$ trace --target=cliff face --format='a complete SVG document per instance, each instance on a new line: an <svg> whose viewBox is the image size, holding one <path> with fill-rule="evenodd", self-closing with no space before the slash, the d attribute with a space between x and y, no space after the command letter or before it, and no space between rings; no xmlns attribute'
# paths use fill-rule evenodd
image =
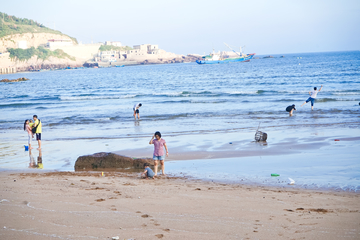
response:
<svg viewBox="0 0 360 240"><path fill-rule="evenodd" d="M16 44L20 41L25 41L27 42L27 46L28 48L33 47L37 48L37 47L42 45L46 45L49 39L58 39L69 40L73 41L74 46L78 43L76 43L69 37L65 35L56 34L48 33L22 33L24 34L20 34L8 35L2 38L0 38L0 52L5 52L7 48L18 48L18 44Z"/></svg>
<svg viewBox="0 0 360 240"><path fill-rule="evenodd" d="M97 51L100 46L99 44L92 46L79 45L69 37L65 35L49 33L26 33L20 34L8 35L0 39L0 61L0 68L12 67L16 67L18 71L25 71L35 69L61 68L69 66L81 66L87 60L92 58L92 54L97 53ZM4 53L7 48L18 48L18 41L27 41L27 48L33 47L35 48L46 45L49 39L54 39L71 40L75 45L66 47L59 47L56 49L62 49L72 57L76 57L76 61L66 58L62 58L50 57L45 60L39 59L36 55L25 61L19 61L14 59L10 59L9 53Z"/></svg>

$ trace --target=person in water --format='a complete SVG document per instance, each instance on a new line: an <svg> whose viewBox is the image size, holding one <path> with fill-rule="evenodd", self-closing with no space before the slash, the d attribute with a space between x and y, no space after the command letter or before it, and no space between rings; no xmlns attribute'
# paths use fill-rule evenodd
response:
<svg viewBox="0 0 360 240"><path fill-rule="evenodd" d="M287 113L288 112L289 112L289 116L293 116L293 111L295 110L296 111L295 105L294 104L289 106L286 108Z"/></svg>
<svg viewBox="0 0 360 240"><path fill-rule="evenodd" d="M154 151L153 156L154 164L155 176L157 176L157 172L158 162L160 161L161 166L162 174L165 175L165 171L164 160L165 159L164 155L165 155L164 151L164 147L165 147L166 153L166 157L168 157L168 150L165 139L162 139L161 137L161 133L157 131L152 137L152 138L149 143L150 144L154 144Z"/></svg>
<svg viewBox="0 0 360 240"><path fill-rule="evenodd" d="M311 109L313 110L314 103L317 96L318 92L320 92L323 86L322 84L319 90L317 90L317 87L314 87L314 90L309 92L310 97L301 105L301 107L310 101L311 101Z"/></svg>
<svg viewBox="0 0 360 240"><path fill-rule="evenodd" d="M133 108L134 113L134 117L136 121L136 114L139 120L140 119L139 112L139 108L143 105L140 103L136 103L138 104L135 104Z"/></svg>

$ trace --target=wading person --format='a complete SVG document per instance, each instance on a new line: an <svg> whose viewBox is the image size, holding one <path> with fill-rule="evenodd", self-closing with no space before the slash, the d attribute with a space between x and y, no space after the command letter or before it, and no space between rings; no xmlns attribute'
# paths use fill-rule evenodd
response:
<svg viewBox="0 0 360 240"><path fill-rule="evenodd" d="M152 137L152 138L149 143L150 144L154 144L154 151L153 155L154 165L155 176L157 176L157 172L158 162L160 161L162 173L165 177L165 173L164 158L165 160L164 148L165 146L166 153L166 157L168 157L168 149L165 140L161 138L161 133L157 131Z"/></svg>
<svg viewBox="0 0 360 240"><path fill-rule="evenodd" d="M296 111L295 105L294 104L289 106L286 108L287 113L288 112L289 112L289 116L293 116L293 111L295 110Z"/></svg>
<svg viewBox="0 0 360 240"><path fill-rule="evenodd" d="M42 128L42 124L40 120L41 119L38 119L37 115L33 115L34 123L33 128L37 129L36 130L35 132L36 136L36 140L38 141L38 149L41 149L41 138Z"/></svg>
<svg viewBox="0 0 360 240"><path fill-rule="evenodd" d="M133 108L134 114L134 118L136 121L136 114L139 120L140 119L139 112L139 108L143 105L140 103L136 103L138 104L135 104Z"/></svg>
<svg viewBox="0 0 360 240"><path fill-rule="evenodd" d="M318 93L319 92L320 92L323 86L322 84L320 88L318 91L316 87L314 87L314 90L309 92L310 97L301 105L301 107L310 101L311 101L311 108L313 111L313 106Z"/></svg>

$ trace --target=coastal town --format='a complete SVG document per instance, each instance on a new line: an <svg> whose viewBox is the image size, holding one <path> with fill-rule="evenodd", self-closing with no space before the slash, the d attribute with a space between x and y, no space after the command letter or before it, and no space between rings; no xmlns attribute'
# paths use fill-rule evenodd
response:
<svg viewBox="0 0 360 240"><path fill-rule="evenodd" d="M190 54L186 56L173 53L160 49L158 45L150 44L145 44L135 45L132 47L124 46L118 41L107 41L103 43L78 44L70 39L63 36L46 36L50 34L41 33L39 34L32 34L37 40L28 41L26 37L28 34L22 36L13 36L2 39L2 47L0 44L0 74L5 74L26 71L52 70L57 69L88 67L112 67L129 65L150 64L178 63L189 62L193 62L202 57L200 55ZM60 50L72 58L58 58L52 57L44 60L34 56L25 61L20 61L11 57L7 49L11 47L21 49L38 48L39 46L51 51ZM108 50L101 50L101 46L105 46ZM14 44L13 38L17 40ZM53 38L49 39L51 37L57 37L57 39Z"/></svg>
<svg viewBox="0 0 360 240"><path fill-rule="evenodd" d="M36 71L81 68L88 67L98 68L122 66L131 65L194 62L203 56L196 54L183 55L172 53L160 48L158 44L138 44L131 47L124 45L119 41L108 41L93 43L86 43L78 42L76 38L67 35L47 27L35 21L23 18L19 18L0 12L1 31L0 32L0 74L5 74L28 71Z"/></svg>

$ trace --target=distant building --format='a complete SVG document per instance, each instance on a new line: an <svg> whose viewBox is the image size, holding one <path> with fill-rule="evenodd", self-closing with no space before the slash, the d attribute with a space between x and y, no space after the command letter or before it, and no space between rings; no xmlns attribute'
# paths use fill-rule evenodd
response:
<svg viewBox="0 0 360 240"><path fill-rule="evenodd" d="M66 39L49 39L47 43L47 47L48 47L53 49L57 47L68 46L73 46L73 44L72 40Z"/></svg>
<svg viewBox="0 0 360 240"><path fill-rule="evenodd" d="M122 46L121 42L117 41L107 41L106 40L105 45L110 45L120 47Z"/></svg>
<svg viewBox="0 0 360 240"><path fill-rule="evenodd" d="M166 51L159 49L158 45L144 44L141 45L134 45L132 50L112 51L104 51L98 52L97 56L95 57L95 61L107 62L120 61L130 60L131 61L143 61L147 59L157 59L175 57L178 55L171 53L167 53Z"/></svg>
<svg viewBox="0 0 360 240"><path fill-rule="evenodd" d="M18 41L17 43L17 47L23 49L27 49L27 41Z"/></svg>
<svg viewBox="0 0 360 240"><path fill-rule="evenodd" d="M158 45L144 44L140 45L135 45L133 46L134 50L140 50L142 52L147 52L147 54L157 54L158 49L159 51Z"/></svg>

